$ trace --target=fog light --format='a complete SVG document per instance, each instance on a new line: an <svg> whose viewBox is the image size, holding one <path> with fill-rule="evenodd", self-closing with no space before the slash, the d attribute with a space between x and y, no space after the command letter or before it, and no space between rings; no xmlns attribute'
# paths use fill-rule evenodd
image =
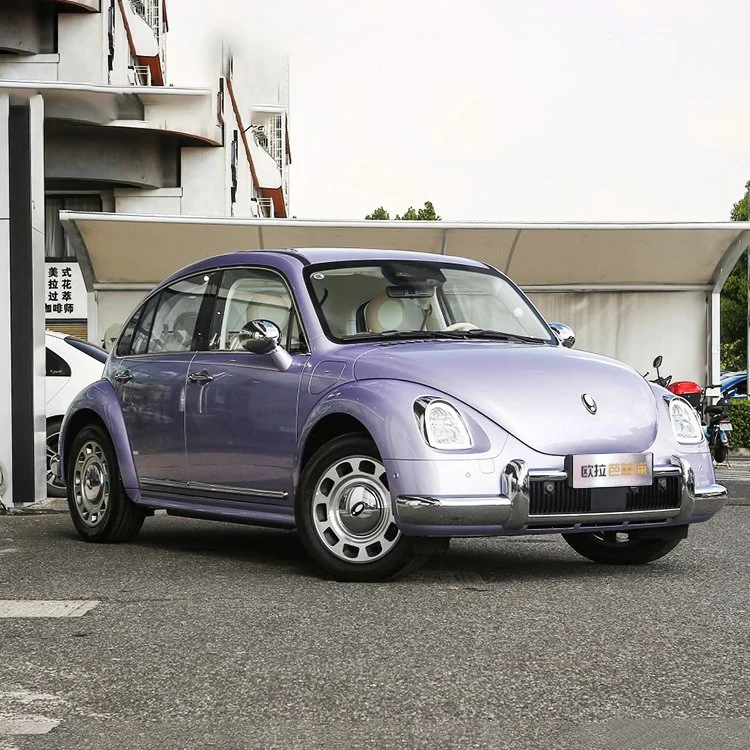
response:
<svg viewBox="0 0 750 750"><path fill-rule="evenodd" d="M545 494L549 495L553 494L555 490L555 486L553 482L546 482L544 486L544 490Z"/></svg>
<svg viewBox="0 0 750 750"><path fill-rule="evenodd" d="M660 491L666 491L667 487L667 480L664 478L662 478L658 480L658 487Z"/></svg>

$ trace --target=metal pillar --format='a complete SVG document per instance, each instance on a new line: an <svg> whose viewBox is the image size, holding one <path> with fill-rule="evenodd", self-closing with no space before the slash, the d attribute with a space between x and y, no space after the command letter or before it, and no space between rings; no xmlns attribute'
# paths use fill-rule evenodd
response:
<svg viewBox="0 0 750 750"><path fill-rule="evenodd" d="M46 496L45 435L45 402L44 393L45 359L43 307L44 281L44 227L43 100L39 95L20 101L11 101L8 96L0 96L0 460L5 478L4 505L20 505L42 500Z"/></svg>

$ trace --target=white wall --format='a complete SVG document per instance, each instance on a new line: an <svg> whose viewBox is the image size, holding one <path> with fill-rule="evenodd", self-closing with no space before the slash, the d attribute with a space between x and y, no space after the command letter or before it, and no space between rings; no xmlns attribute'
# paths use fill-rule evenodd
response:
<svg viewBox="0 0 750 750"><path fill-rule="evenodd" d="M230 204L229 177L227 163L231 134L228 130L227 148L182 148L182 168L181 172L183 192L182 211L184 215L201 216L230 216Z"/></svg>
<svg viewBox="0 0 750 750"><path fill-rule="evenodd" d="M97 317L97 326L98 330L97 339L94 343L100 345L102 337L110 325L117 323L124 324L140 302L147 295L146 291L129 292L125 291L111 291L107 292L99 291L96 296L98 302Z"/></svg>
<svg viewBox="0 0 750 750"><path fill-rule="evenodd" d="M27 57L16 55L0 55L0 79L19 81L49 81L54 82L58 80L58 71L60 58L59 54L44 54Z"/></svg>
<svg viewBox="0 0 750 750"><path fill-rule="evenodd" d="M152 190L126 189L114 189L114 211L118 213L145 215L180 215L182 211L182 202L183 188L164 188Z"/></svg>
<svg viewBox="0 0 750 750"><path fill-rule="evenodd" d="M673 376L674 380L693 380L705 386L707 371L707 300L704 292L637 292L537 293L527 294L547 320L567 323L576 333L576 349L591 351L624 361L642 374L651 371L654 378L653 359L660 354L665 358L661 373Z"/></svg>
<svg viewBox="0 0 750 750"><path fill-rule="evenodd" d="M101 13L61 13L58 17L58 50L60 55L59 80L69 82L83 82L101 84L107 84L108 62L108 47L107 42L108 18L106 10ZM124 43L127 47L127 38Z"/></svg>

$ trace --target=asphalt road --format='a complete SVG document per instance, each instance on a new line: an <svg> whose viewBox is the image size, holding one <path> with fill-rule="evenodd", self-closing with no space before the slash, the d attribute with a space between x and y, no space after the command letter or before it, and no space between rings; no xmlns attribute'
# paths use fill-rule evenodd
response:
<svg viewBox="0 0 750 750"><path fill-rule="evenodd" d="M294 533L163 517L149 519L137 540L129 545L99 546L79 541L66 514L0 516L0 600L94 600L100 603L81 617L54 619L0 618L0 750L187 748L452 748L646 750L747 750L750 746L750 472L729 484L735 502L712 521L692 528L689 539L663 560L637 569L610 568L583 561L557 536L457 541L418 575L388 584L344 584L323 580L310 568Z"/></svg>

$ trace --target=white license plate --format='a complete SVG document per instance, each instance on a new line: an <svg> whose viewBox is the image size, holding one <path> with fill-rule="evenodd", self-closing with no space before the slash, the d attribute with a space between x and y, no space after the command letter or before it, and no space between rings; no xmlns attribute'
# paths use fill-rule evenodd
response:
<svg viewBox="0 0 750 750"><path fill-rule="evenodd" d="M629 453L627 454L593 454L568 456L566 460L566 469L571 485L576 488L626 487L651 485L653 481L653 453Z"/></svg>
<svg viewBox="0 0 750 750"><path fill-rule="evenodd" d="M733 427L731 423L719 423L718 427L720 431L732 431Z"/></svg>

